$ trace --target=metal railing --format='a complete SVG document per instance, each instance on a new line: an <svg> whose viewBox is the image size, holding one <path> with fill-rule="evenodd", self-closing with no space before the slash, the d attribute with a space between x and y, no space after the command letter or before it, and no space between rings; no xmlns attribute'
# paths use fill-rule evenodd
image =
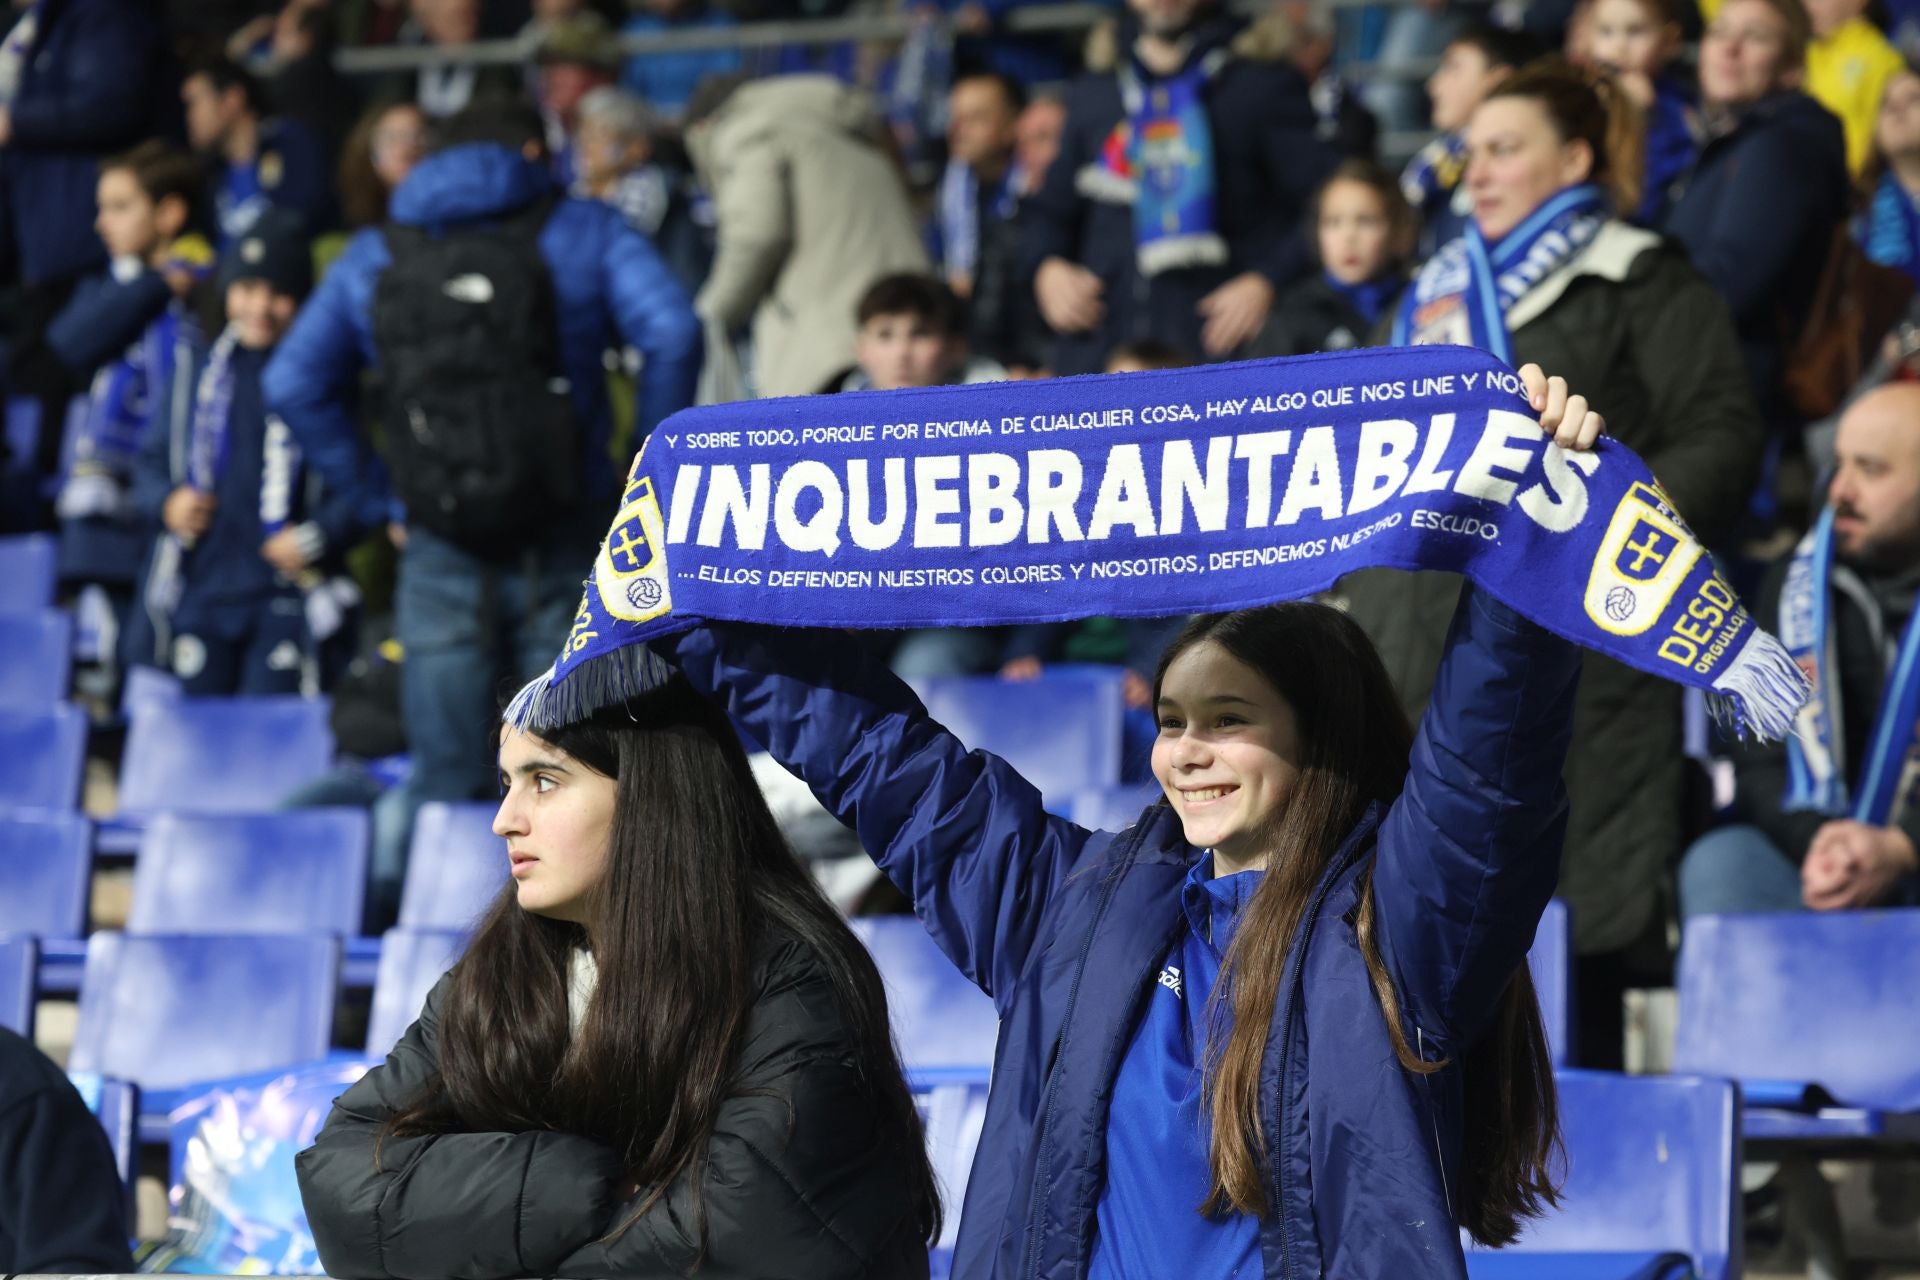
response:
<svg viewBox="0 0 1920 1280"><path fill-rule="evenodd" d="M927 19L900 11L802 20L788 20L619 35L619 48L625 56L787 46L816 46L903 38ZM343 48L334 53L335 68L348 75L375 75L451 65L479 66L522 65L534 58L538 37L527 33L519 37L457 45L405 45ZM1021 35L1085 32L1118 12L1107 4L1069 2L1016 8L998 16L994 33ZM1413 62L1344 64L1342 72L1356 79L1419 79L1432 72L1434 60ZM1363 7L1379 0L1320 0L1329 9ZM944 15L930 19L935 24L953 29ZM1404 4L1412 0L1385 0L1389 4Z"/></svg>

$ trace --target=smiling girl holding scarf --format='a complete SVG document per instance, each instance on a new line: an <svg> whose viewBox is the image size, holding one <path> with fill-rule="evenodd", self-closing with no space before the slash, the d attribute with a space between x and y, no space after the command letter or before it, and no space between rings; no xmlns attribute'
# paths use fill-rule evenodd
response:
<svg viewBox="0 0 1920 1280"><path fill-rule="evenodd" d="M1726 306L1676 249L1616 217L1637 207L1638 126L1631 106L1613 84L1550 59L1524 68L1502 83L1476 110L1467 130L1473 224L1421 269L1392 328L1395 345L1456 342L1553 369L1604 407L1612 435L1639 453L1699 537L1711 546L1728 536L1752 489L1763 438ZM1575 709L1575 742L1568 768L1570 812L1560 893L1571 904L1581 962L1578 1054L1585 1066L1619 1066L1624 953L1655 929L1665 870L1682 849L1681 693L1673 684L1589 654ZM1411 714L1426 705L1460 585L1453 575L1374 569L1348 576L1340 586L1352 615L1373 639Z"/></svg>

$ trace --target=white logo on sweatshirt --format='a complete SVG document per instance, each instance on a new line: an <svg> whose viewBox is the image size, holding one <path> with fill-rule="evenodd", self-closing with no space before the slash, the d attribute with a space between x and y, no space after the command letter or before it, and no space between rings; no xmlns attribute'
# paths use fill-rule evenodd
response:
<svg viewBox="0 0 1920 1280"><path fill-rule="evenodd" d="M443 292L453 300L475 304L486 304L494 298L494 286L489 278L479 273L469 273L449 279L443 286Z"/></svg>
<svg viewBox="0 0 1920 1280"><path fill-rule="evenodd" d="M1178 998L1183 998L1183 984L1180 970L1169 963L1160 973L1157 980L1159 985L1168 989Z"/></svg>

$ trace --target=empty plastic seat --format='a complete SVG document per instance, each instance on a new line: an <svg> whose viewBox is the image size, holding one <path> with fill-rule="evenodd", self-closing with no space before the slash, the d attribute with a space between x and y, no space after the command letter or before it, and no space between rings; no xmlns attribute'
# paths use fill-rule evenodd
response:
<svg viewBox="0 0 1920 1280"><path fill-rule="evenodd" d="M0 812L0 933L30 934L50 938L72 939L84 936L88 907L92 865L90 824L81 814L49 812Z"/></svg>
<svg viewBox="0 0 1920 1280"><path fill-rule="evenodd" d="M132 1197L137 1170L135 1162L138 1150L138 1088L129 1082L109 1079L92 1072L69 1072L69 1079L106 1133L113 1150L117 1169L128 1193L130 1213L127 1222L133 1223Z"/></svg>
<svg viewBox="0 0 1920 1280"><path fill-rule="evenodd" d="M1675 1069L1741 1079L1749 1106L1783 1096L1798 1098L1812 1085L1848 1107L1920 1112L1920 993L1907 974L1920 943L1920 909L1697 917L1687 922L1679 963Z"/></svg>
<svg viewBox="0 0 1920 1280"><path fill-rule="evenodd" d="M1567 1166L1561 1207L1527 1223L1518 1242L1497 1252L1469 1250L1467 1267L1473 1280L1533 1280L1548 1276L1591 1277L1595 1280L1664 1280L1672 1276L1725 1280L1734 1274L1740 1148L1737 1089L1730 1081L1687 1076L1635 1077L1572 1070L1556 1074Z"/></svg>
<svg viewBox="0 0 1920 1280"><path fill-rule="evenodd" d="M1559 1067L1571 1063L1574 1051L1571 1015L1573 958L1570 914L1565 901L1554 899L1549 904L1539 924L1528 958L1553 1065Z"/></svg>
<svg viewBox="0 0 1920 1280"><path fill-rule="evenodd" d="M497 806L480 802L460 803L431 802L420 807L412 834L398 923L406 928L463 930L472 926L510 877L505 842L491 830Z"/></svg>
<svg viewBox="0 0 1920 1280"><path fill-rule="evenodd" d="M467 935L461 930L396 928L384 936L374 990L366 1047L370 1059L387 1054L418 1016L431 989L465 949Z"/></svg>
<svg viewBox="0 0 1920 1280"><path fill-rule="evenodd" d="M120 817L137 822L162 811L210 814L269 812L288 794L328 770L333 759L327 700L290 697L188 699L146 702L133 709L121 774Z"/></svg>
<svg viewBox="0 0 1920 1280"><path fill-rule="evenodd" d="M35 973L37 961L37 948L33 938L20 936L0 936L0 1025L26 1038L32 1039L35 1007Z"/></svg>
<svg viewBox="0 0 1920 1280"><path fill-rule="evenodd" d="M11 614L36 612L52 607L55 597L57 544L53 536L45 534L0 537L0 613Z"/></svg>
<svg viewBox="0 0 1920 1280"><path fill-rule="evenodd" d="M368 853L368 814L362 809L322 808L254 815L159 815L146 828L135 867L127 930L145 933L291 933L332 931L348 936L360 929Z"/></svg>
<svg viewBox="0 0 1920 1280"><path fill-rule="evenodd" d="M1098 676L1081 672L1014 683L991 677L927 680L916 686L930 713L970 747L1000 756L1037 787L1051 804L1069 805L1077 792L1116 786L1119 781L1123 737L1121 679L1118 673Z"/></svg>
<svg viewBox="0 0 1920 1280"><path fill-rule="evenodd" d="M0 706L42 707L62 701L67 693L72 660L73 626L70 616L48 609L22 613L0 613Z"/></svg>
<svg viewBox="0 0 1920 1280"><path fill-rule="evenodd" d="M0 808L70 811L76 808L83 774L86 743L86 722L82 711L67 703L33 709L0 707L0 759L7 763L0 775Z"/></svg>
<svg viewBox="0 0 1920 1280"><path fill-rule="evenodd" d="M983 1079L990 1072L997 1035L997 1013L990 998L958 971L934 943L916 917L866 917L851 922L853 929L869 949L885 983L891 1023L907 1072L918 1083L937 1083L946 1079Z"/></svg>
<svg viewBox="0 0 1920 1280"><path fill-rule="evenodd" d="M69 1068L130 1080L142 1088L144 1109L164 1113L172 1102L165 1094L194 1083L278 1068L323 1057L327 1054L336 997L341 942L331 935L139 935L97 932L89 943Z"/></svg>

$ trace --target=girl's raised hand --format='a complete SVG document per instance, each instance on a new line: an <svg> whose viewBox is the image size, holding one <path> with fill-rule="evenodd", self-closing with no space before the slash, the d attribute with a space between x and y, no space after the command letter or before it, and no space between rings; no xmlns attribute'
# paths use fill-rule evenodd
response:
<svg viewBox="0 0 1920 1280"><path fill-rule="evenodd" d="M1519 368L1518 374L1526 388L1531 405L1540 415L1539 424L1562 448L1588 452L1605 432L1605 422L1600 414L1590 409L1584 396L1570 395L1566 379L1559 377L1548 378L1538 364L1530 363Z"/></svg>

